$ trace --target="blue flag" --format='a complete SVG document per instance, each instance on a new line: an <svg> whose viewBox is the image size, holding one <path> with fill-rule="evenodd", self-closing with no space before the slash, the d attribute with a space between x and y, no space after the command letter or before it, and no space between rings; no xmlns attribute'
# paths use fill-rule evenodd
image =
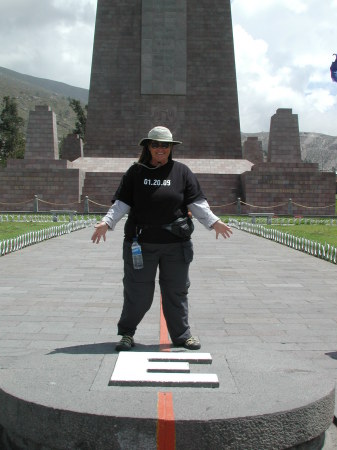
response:
<svg viewBox="0 0 337 450"><path fill-rule="evenodd" d="M331 79L335 82L337 82L337 56L335 53L334 56L336 56L336 58L334 62L332 64L330 68L331 74Z"/></svg>

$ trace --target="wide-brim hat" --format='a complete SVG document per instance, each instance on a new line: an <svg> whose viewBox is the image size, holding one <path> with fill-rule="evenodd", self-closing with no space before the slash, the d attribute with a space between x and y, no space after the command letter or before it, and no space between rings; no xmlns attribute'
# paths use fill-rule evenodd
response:
<svg viewBox="0 0 337 450"><path fill-rule="evenodd" d="M142 139L139 143L139 145L144 146L149 141L167 142L174 144L172 145L182 144L182 142L180 141L173 140L172 134L170 130L168 128L161 126L157 126L152 129L148 132L148 137Z"/></svg>

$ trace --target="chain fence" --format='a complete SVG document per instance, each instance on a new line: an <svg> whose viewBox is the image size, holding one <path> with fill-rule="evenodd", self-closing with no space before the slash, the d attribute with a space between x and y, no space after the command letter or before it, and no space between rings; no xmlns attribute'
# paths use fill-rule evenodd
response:
<svg viewBox="0 0 337 450"><path fill-rule="evenodd" d="M293 199L289 198L287 202L284 202L273 205L264 206L247 203L239 197L233 202L221 205L211 205L212 209L224 208L236 206L236 210L237 214L241 214L241 206L251 208L258 213L258 210L274 212L276 215L278 209L281 208L286 209L289 215L293 215L293 207L296 206L308 211L308 213L312 210L321 211L323 216L325 211L332 208L336 208L336 204L333 204L321 206L311 206L298 203ZM86 196L81 200L69 203L56 203L41 199L38 195L34 195L34 198L18 203L6 203L0 202L0 206L15 206L29 204L33 204L33 213L39 213L39 203L53 207L81 208L84 214L89 214L90 205L94 205L103 208L109 209L112 204L103 204L98 202L93 199Z"/></svg>

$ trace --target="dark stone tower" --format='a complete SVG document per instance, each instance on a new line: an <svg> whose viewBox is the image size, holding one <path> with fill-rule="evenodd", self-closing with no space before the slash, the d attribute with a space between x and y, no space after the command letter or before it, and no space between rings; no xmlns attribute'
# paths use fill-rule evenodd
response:
<svg viewBox="0 0 337 450"><path fill-rule="evenodd" d="M57 131L56 116L55 114L48 105L37 105L34 111L30 111L27 132L26 147L24 156L25 160L37 160L35 159L44 160L44 159L51 160L59 160Z"/></svg>
<svg viewBox="0 0 337 450"><path fill-rule="evenodd" d="M268 151L268 162L275 163L302 163L298 118L297 114L292 114L292 109L288 108L279 108L271 118Z"/></svg>
<svg viewBox="0 0 337 450"><path fill-rule="evenodd" d="M175 157L242 159L236 78L230 0L113 0L98 0L88 113L85 157L135 157L139 152L138 142L155 124L169 127L176 138L183 141L183 145L175 150Z"/></svg>

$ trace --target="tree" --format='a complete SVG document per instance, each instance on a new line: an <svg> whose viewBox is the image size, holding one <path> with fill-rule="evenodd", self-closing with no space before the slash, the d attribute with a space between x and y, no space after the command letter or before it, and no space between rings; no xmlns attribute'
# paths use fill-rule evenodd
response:
<svg viewBox="0 0 337 450"><path fill-rule="evenodd" d="M87 111L88 107L86 104L84 108L83 108L80 101L79 101L75 99L69 99L69 104L73 111L75 112L77 120L75 124L75 127L73 131L74 134L78 134L83 141L85 140L86 125L87 115Z"/></svg>
<svg viewBox="0 0 337 450"><path fill-rule="evenodd" d="M18 114L18 107L15 99L5 95L2 102L2 109L0 115L0 165L5 166L8 158L23 159L25 147L25 140L23 131L24 121Z"/></svg>

